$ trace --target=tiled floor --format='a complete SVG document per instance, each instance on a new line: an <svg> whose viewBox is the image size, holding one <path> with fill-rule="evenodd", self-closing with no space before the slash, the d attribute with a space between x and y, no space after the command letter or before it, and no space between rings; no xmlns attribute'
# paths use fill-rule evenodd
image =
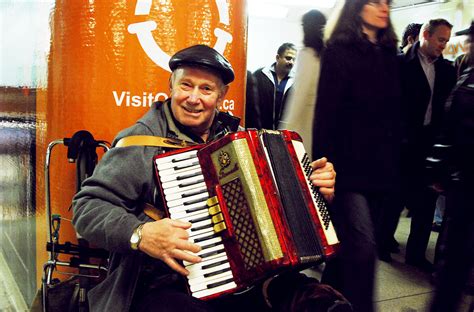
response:
<svg viewBox="0 0 474 312"><path fill-rule="evenodd" d="M402 215L396 235L396 239L400 244L401 253L393 255L394 260L390 264L378 261L378 266L376 282L376 294L375 298L376 306L378 312L421 312L428 311L429 303L434 290L431 284L429 275L404 264L405 243L409 233L410 219ZM27 311L26 305L22 300L17 287L12 282L13 278L7 270L6 264L0 256L0 312L23 311ZM438 234L432 231L427 254L431 261L433 257L435 244ZM467 308L459 312L468 312Z"/></svg>
<svg viewBox="0 0 474 312"><path fill-rule="evenodd" d="M404 211L401 216L397 231L395 236L400 245L400 253L396 254L392 254L393 261L390 263L379 261L377 263L375 302L376 311L381 312L428 312L434 290L434 286L429 282L431 278L430 274L425 273L404 263L405 255L405 248L410 229L410 223L411 219L406 217L406 211ZM433 261L435 246L438 236L437 232L431 232L430 239L426 254L429 261ZM460 311L445 311L448 312L474 312L469 310L467 301ZM320 272L311 272L316 278L320 277ZM473 300L469 296L466 300Z"/></svg>
<svg viewBox="0 0 474 312"><path fill-rule="evenodd" d="M383 312L415 312L427 311L434 289L433 285L430 282L430 275L410 266L405 265L404 260L406 240L409 234L410 222L411 219L406 217L404 212L400 220L396 235L396 239L400 244L401 253L397 254L392 254L393 260L391 263L386 263L379 260L376 281L376 294L375 298L377 310ZM427 251L427 258L431 261L433 260L435 245L438 235L436 232L431 232L430 242Z"/></svg>

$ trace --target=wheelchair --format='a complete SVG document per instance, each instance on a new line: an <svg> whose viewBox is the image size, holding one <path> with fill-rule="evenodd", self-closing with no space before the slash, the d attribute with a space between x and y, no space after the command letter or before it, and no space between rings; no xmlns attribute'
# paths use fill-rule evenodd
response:
<svg viewBox="0 0 474 312"><path fill-rule="evenodd" d="M41 287L41 307L43 312L68 311L78 311L83 312L88 311L87 296L87 291L100 282L106 276L109 254L106 250L89 246L89 243L76 233L78 243L60 242L60 234L61 222L70 220L58 214L52 214L51 203L50 178L50 159L54 147L62 145L67 148L67 158L70 163L75 163L76 171L76 192L80 190L82 181L91 175L98 160L97 149L103 149L104 154L111 148L108 142L95 140L91 133L85 130L80 130L70 138L59 139L50 142L47 148L45 160L45 208L48 227L46 249L48 253L48 260L43 266L43 271ZM68 279L62 281L57 278L53 278L54 273L68 275ZM64 261L59 259L59 255L70 255L69 261ZM61 270L60 267L67 267L73 269Z"/></svg>

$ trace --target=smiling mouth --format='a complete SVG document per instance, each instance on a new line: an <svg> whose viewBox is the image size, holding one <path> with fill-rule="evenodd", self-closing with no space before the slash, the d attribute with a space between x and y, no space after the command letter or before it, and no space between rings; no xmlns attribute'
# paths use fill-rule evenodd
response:
<svg viewBox="0 0 474 312"><path fill-rule="evenodd" d="M184 110L190 113L199 113L203 111L200 109L195 109L188 107L183 107Z"/></svg>

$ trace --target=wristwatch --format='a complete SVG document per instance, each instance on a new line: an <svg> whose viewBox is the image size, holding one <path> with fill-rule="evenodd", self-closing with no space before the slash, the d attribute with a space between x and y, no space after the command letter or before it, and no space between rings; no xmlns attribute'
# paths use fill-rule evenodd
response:
<svg viewBox="0 0 474 312"><path fill-rule="evenodd" d="M138 248L142 238L142 229L144 224L140 224L133 232L131 237L130 240L130 245L133 250L138 250Z"/></svg>

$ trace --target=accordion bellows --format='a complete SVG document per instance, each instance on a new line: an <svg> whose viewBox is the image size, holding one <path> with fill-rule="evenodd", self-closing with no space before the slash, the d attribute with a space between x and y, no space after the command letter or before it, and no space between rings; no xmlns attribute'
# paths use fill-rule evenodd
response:
<svg viewBox="0 0 474 312"><path fill-rule="evenodd" d="M190 272L188 279L190 293L197 298L207 299L242 290L267 277L289 269L300 269L319 263L334 254L339 242L328 212L326 202L309 180L312 169L300 137L297 133L290 131L249 130L231 133L209 144L200 145L159 155L154 158L157 178L169 218L190 221L193 225L189 230L190 240L200 245L203 249L198 254L204 260L197 264L184 263Z"/></svg>

